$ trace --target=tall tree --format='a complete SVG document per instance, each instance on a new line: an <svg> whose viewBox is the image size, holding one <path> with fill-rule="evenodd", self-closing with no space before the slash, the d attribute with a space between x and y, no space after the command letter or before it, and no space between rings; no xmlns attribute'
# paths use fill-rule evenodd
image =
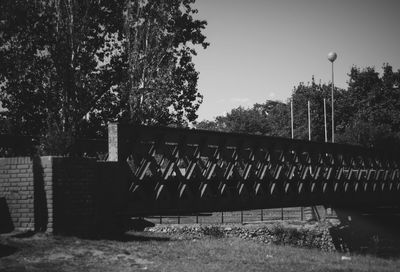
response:
<svg viewBox="0 0 400 272"><path fill-rule="evenodd" d="M302 83L295 87L293 91L292 98L294 107L294 138L308 140L308 100L310 103L311 135L312 140L321 142L325 140L324 103L322 101L326 100L327 137L329 142L332 136L331 129L331 85L323 84L322 83L316 84L313 77L312 81L306 84ZM338 88L334 88L335 110L335 129L336 133L340 133L341 129L341 125L343 117L340 108L342 104L344 94L344 90Z"/></svg>
<svg viewBox="0 0 400 272"><path fill-rule="evenodd" d="M290 131L290 107L289 102L285 103L278 101L274 101L268 100L263 104L255 104L254 107L260 111L264 113L264 122L266 122L266 126L268 129L263 134L271 136L284 137L290 137L291 132Z"/></svg>
<svg viewBox="0 0 400 272"><path fill-rule="evenodd" d="M118 41L122 38L121 34L123 29L122 8L118 1L111 1L89 0L84 1L64 0L43 1L5 0L0 3L1 26L0 37L0 61L2 65L0 69L1 95L2 106L7 109L7 117L12 121L14 133L45 135L50 132L62 135L79 135L81 125L88 121L84 118L92 112L98 110L104 113L110 109L101 104L101 100L113 101L115 95L110 90L120 79L116 69L122 65L114 51L118 49Z"/></svg>
<svg viewBox="0 0 400 272"><path fill-rule="evenodd" d="M159 0L155 1L139 0L132 0L127 3L126 14L126 32L129 73L129 79L124 98L127 102L122 105L129 105L124 113L125 119L146 124L163 124L174 123L182 126L197 119L196 111L203 100L197 89L198 74L192 61L192 56L196 55L195 46L199 45L206 49L208 45L201 31L205 28L207 22L194 19L193 15L198 11L192 8L193 0L177 0L173 1Z"/></svg>
<svg viewBox="0 0 400 272"><path fill-rule="evenodd" d="M355 143L367 146L377 146L396 143L400 143L400 92L399 88L400 84L400 70L395 73L390 65L384 63L382 76L371 67L361 69L353 66L349 75L350 79L343 111L347 112L344 132L342 136L345 142Z"/></svg>

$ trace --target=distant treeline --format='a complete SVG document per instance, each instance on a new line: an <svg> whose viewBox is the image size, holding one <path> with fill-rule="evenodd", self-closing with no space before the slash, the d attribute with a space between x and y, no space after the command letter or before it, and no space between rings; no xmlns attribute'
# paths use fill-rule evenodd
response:
<svg viewBox="0 0 400 272"><path fill-rule="evenodd" d="M400 143L400 70L395 73L389 64L384 64L382 73L377 72L374 68L368 67L363 69L353 66L350 71L347 89L334 88L335 142L353 144L371 147L391 146ZM224 116L219 116L211 121L203 121L197 124L198 129L248 133L284 137L291 137L290 104L290 99L285 102L273 101L269 100L260 104L256 104L251 108L238 107L232 110ZM328 142L332 139L331 126L331 84L316 84L313 77L311 83L301 83L294 88L292 97L293 103L294 127L294 138L299 139L308 139L308 115L307 105L310 100L311 109L311 137L313 141L325 141L324 116L324 107L323 100L326 99L327 129Z"/></svg>

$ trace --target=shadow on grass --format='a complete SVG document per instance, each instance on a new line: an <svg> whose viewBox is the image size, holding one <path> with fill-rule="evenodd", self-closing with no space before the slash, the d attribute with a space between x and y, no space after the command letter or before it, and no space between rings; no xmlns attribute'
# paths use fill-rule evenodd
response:
<svg viewBox="0 0 400 272"><path fill-rule="evenodd" d="M166 241L170 241L171 239L170 237L162 236L155 234L146 232L136 231L129 231L125 232L113 232L98 234L100 233L90 234L84 234L78 235L80 234L71 235L78 238L83 239L96 241L103 240L107 240L121 242L137 242L158 241L162 242ZM61 234L61 237L66 235ZM69 234L65 236L70 236Z"/></svg>
<svg viewBox="0 0 400 272"><path fill-rule="evenodd" d="M151 241L155 241L164 242L172 240L168 237L153 235L149 235L146 233L139 233L135 232L133 233L129 232L123 234L107 236L103 237L103 238L120 242L126 242L145 241L143 242Z"/></svg>
<svg viewBox="0 0 400 272"><path fill-rule="evenodd" d="M11 237L16 238L30 238L36 234L38 232L32 231L27 231L25 232L19 233L11 236Z"/></svg>
<svg viewBox="0 0 400 272"><path fill-rule="evenodd" d="M9 256L13 254L19 250L15 247L7 245L4 245L0 244L0 258Z"/></svg>

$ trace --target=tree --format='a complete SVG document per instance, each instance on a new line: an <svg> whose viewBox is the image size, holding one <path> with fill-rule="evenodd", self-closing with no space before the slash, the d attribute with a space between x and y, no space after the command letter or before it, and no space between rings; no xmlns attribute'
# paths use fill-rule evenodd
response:
<svg viewBox="0 0 400 272"><path fill-rule="evenodd" d="M224 116L219 116L213 121L203 121L197 124L196 128L200 129L220 131L231 132L245 133L261 135L278 136L286 137L289 133L289 112L287 104L277 101L268 100L263 104L256 104L251 108L247 109L240 107L232 110Z"/></svg>
<svg viewBox="0 0 400 272"><path fill-rule="evenodd" d="M291 134L290 129L290 107L289 103L285 103L278 101L274 101L268 100L263 104L255 104L254 107L258 109L265 114L266 127L268 127L268 130L264 132L265 135L281 137L290 137Z"/></svg>
<svg viewBox="0 0 400 272"><path fill-rule="evenodd" d="M212 130L256 134L291 138L290 117L290 101L285 102L267 100L264 104L254 104L252 108L247 109L240 107L233 109L224 116L219 116L213 121L203 121L198 124L196 128ZM311 108L311 123L312 141L325 141L323 106L323 99L327 98L327 118L329 128L330 126L330 100L331 86L324 84L316 84L313 78L312 82L307 84L301 83L294 88L292 97L293 101L294 119L294 135L296 139L308 140L308 119L307 104L310 100ZM345 101L344 90L334 88L336 103L343 104L342 101ZM336 124L342 124L343 115L340 111L335 114ZM342 131L341 126L337 125L337 130ZM342 105L337 108L341 109ZM328 137L331 137L329 132Z"/></svg>
<svg viewBox="0 0 400 272"><path fill-rule="evenodd" d="M192 60L192 56L197 54L193 46L199 45L205 48L209 46L200 30L205 28L206 22L194 19L193 15L198 12L191 7L195 0L153 1L136 0L128 2L126 13L126 32L129 73L129 79L124 98L126 102L121 104L130 106L124 110L124 118L131 121L147 124L170 124L185 125L189 122L193 122L197 117L196 112L202 100L202 96L198 92L197 87L198 73L195 69Z"/></svg>
<svg viewBox="0 0 400 272"><path fill-rule="evenodd" d="M197 90L198 73L194 68L192 57L196 52L192 47L200 44L205 48L208 44L201 32L207 22L193 19L192 15L198 11L190 8L194 0L157 1L131 0L133 1L104 0L53 0L49 1L5 0L0 2L0 96L2 106L7 110L4 114L10 122L10 133L29 134L44 137L44 143L51 142L49 138L54 138L65 148L78 137L93 137L105 135L106 124L110 121L117 121L184 125L195 120L201 97Z"/></svg>
<svg viewBox="0 0 400 272"><path fill-rule="evenodd" d="M246 109L242 107L237 108L232 110L224 116L218 116L214 122L206 122L208 121L200 122L197 126L197 128L202 129L230 132L246 133L255 134L263 134L266 130L265 126L266 122L262 121L265 120L265 114L257 109L256 108Z"/></svg>
<svg viewBox="0 0 400 272"><path fill-rule="evenodd" d="M326 102L327 137L329 142L332 136L331 133L331 122L332 118L331 113L331 85L323 84L322 83L316 84L313 76L311 83L306 84L302 83L295 87L292 94L294 113L294 137L297 139L307 140L309 136L308 133L308 100L310 103L311 135L311 140L321 142L325 141L324 101L325 98ZM334 88L335 110L335 135L342 131L341 126L343 117L341 109L344 99L343 99L345 91L336 87Z"/></svg>
<svg viewBox="0 0 400 272"><path fill-rule="evenodd" d="M394 73L392 67L388 64L384 64L382 76L371 67L368 67L362 70L354 66L351 70L349 75L350 79L343 111L347 112L345 120L345 129L342 136L343 140L350 143L360 144L366 146L379 146L389 144L400 143L400 120L399 116L400 112L400 92L399 88L400 84L400 70Z"/></svg>
<svg viewBox="0 0 400 272"><path fill-rule="evenodd" d="M7 109L6 114L12 122L12 133L30 134L44 136L53 133L61 137L76 136L86 133L80 130L88 120L87 115L95 111L108 112L113 115L109 107L104 107L104 100L109 105L116 97L110 90L120 79L117 70L122 64L114 53L122 36L122 7L118 1L107 1L93 0L81 1L65 0L43 1L6 0L1 2L0 61L2 65L0 69L1 95L2 106Z"/></svg>

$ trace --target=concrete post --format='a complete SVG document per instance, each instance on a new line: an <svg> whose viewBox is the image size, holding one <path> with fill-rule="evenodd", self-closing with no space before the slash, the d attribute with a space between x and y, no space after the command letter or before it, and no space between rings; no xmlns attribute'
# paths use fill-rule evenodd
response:
<svg viewBox="0 0 400 272"><path fill-rule="evenodd" d="M119 157L118 150L118 143L119 145L118 136L118 124L116 123L109 123L108 126L108 161L118 161L118 155Z"/></svg>

